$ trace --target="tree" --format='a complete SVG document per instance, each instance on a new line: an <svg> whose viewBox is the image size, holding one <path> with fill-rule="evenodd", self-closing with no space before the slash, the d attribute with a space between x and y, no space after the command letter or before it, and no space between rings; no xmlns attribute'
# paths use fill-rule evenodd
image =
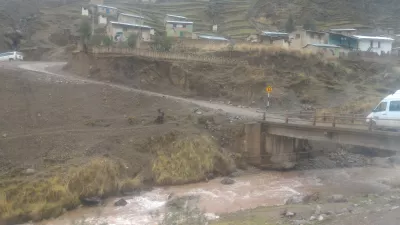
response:
<svg viewBox="0 0 400 225"><path fill-rule="evenodd" d="M87 45L90 39L92 34L91 31L91 27L90 23L87 19L83 19L81 22L79 29L79 32L82 45L83 43L83 48L84 52L87 52Z"/></svg>
<svg viewBox="0 0 400 225"><path fill-rule="evenodd" d="M213 23L214 24L218 23L220 18L221 13L223 9L223 7L222 3L218 2L218 0L210 0L208 3L206 10L206 14L212 19Z"/></svg>
<svg viewBox="0 0 400 225"><path fill-rule="evenodd" d="M285 28L286 32L290 33L294 31L295 31L295 25L294 20L292 16L293 15L290 15L285 25Z"/></svg>
<svg viewBox="0 0 400 225"><path fill-rule="evenodd" d="M316 31L314 30L316 30L316 26L315 21L309 18L307 18L304 23L303 25L303 29L308 30Z"/></svg>
<svg viewBox="0 0 400 225"><path fill-rule="evenodd" d="M102 41L103 45L107 46L108 47L112 45L112 39L108 36L104 36Z"/></svg>
<svg viewBox="0 0 400 225"><path fill-rule="evenodd" d="M135 34L130 34L127 40L127 43L130 48L136 48L137 42L137 38L139 37Z"/></svg>
<svg viewBox="0 0 400 225"><path fill-rule="evenodd" d="M153 50L160 51L169 51L172 47L172 43L173 43L172 39L164 35L155 35L153 44L151 46Z"/></svg>

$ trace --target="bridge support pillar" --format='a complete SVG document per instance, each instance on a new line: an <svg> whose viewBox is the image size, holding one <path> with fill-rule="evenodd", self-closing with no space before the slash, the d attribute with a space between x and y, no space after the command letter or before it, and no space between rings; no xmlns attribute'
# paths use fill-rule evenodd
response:
<svg viewBox="0 0 400 225"><path fill-rule="evenodd" d="M306 140L304 140L276 135L272 135L265 132L267 128L265 124L257 123L245 124L245 142L244 155L248 158L248 163L254 166L261 167L267 169L290 169L295 166L297 161L297 157L296 152L303 147Z"/></svg>

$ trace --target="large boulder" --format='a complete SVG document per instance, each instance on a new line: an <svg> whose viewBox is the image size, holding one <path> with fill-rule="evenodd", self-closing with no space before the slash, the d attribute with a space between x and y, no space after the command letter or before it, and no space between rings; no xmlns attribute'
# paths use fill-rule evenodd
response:
<svg viewBox="0 0 400 225"><path fill-rule="evenodd" d="M122 199L120 199L114 203L114 206L126 206L128 203L126 200L121 198Z"/></svg>
<svg viewBox="0 0 400 225"><path fill-rule="evenodd" d="M234 184L235 182L233 179L229 178L224 178L221 180L221 184L228 185Z"/></svg>
<svg viewBox="0 0 400 225"><path fill-rule="evenodd" d="M87 206L96 206L102 204L102 199L99 197L82 197L81 199L80 197L80 202L81 200L82 205Z"/></svg>

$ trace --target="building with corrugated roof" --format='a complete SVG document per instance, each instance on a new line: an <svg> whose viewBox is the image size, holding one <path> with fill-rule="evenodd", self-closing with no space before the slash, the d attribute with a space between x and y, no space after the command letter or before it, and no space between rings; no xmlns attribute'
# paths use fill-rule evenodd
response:
<svg viewBox="0 0 400 225"><path fill-rule="evenodd" d="M125 23L119 22L115 22L111 21L107 26L107 35L111 37L113 41L117 42L122 41L120 42L126 41L131 34L135 34L139 36L140 40L147 42L151 41L154 34L154 30L152 27L144 25L136 24Z"/></svg>

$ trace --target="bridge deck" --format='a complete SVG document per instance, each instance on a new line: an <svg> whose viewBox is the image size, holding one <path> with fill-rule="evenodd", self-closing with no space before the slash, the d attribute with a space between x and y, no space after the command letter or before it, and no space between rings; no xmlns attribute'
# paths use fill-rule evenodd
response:
<svg viewBox="0 0 400 225"><path fill-rule="evenodd" d="M396 151L400 151L400 132L373 131L369 131L365 129L353 128L349 125L345 127L338 127L320 126L316 126L304 124L293 124L274 122L270 122L262 121L262 132L273 135L283 136L300 139L304 139L318 141L324 141L345 144L369 147Z"/></svg>

